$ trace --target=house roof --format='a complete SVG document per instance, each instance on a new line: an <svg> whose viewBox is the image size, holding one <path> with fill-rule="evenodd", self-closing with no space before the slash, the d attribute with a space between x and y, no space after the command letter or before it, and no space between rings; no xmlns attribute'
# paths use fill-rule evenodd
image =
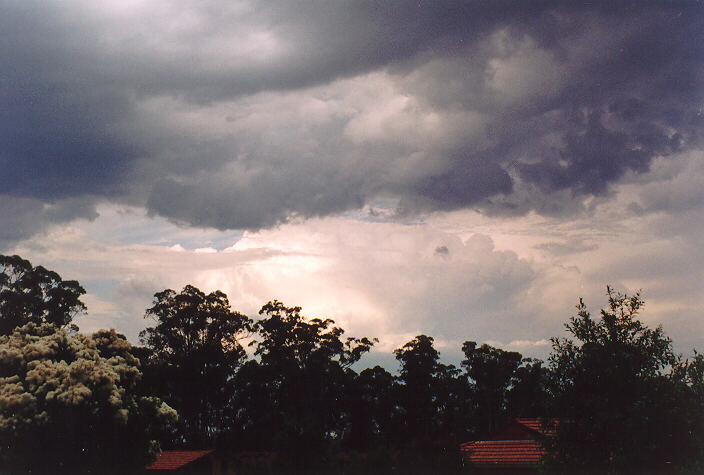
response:
<svg viewBox="0 0 704 475"><path fill-rule="evenodd" d="M169 450L158 453L155 461L151 465L147 466L147 470L171 470L180 468L215 451L213 450L187 450L181 451L173 450Z"/></svg>
<svg viewBox="0 0 704 475"><path fill-rule="evenodd" d="M533 465L537 464L545 453L545 450L538 441L528 440L509 440L505 441L479 441L469 442L461 445L460 449L465 455L467 461L475 465L481 465L485 466L498 465L504 466L507 465L518 466Z"/></svg>
<svg viewBox="0 0 704 475"><path fill-rule="evenodd" d="M514 420L514 421L534 431L546 436L553 436L559 420L555 419L550 420L549 419L547 429L544 421L534 418L518 418Z"/></svg>
<svg viewBox="0 0 704 475"><path fill-rule="evenodd" d="M542 444L543 437L553 437L559 420L555 419L549 420L546 426L542 420L533 418L517 418L490 435L487 440L468 442L460 445L460 449L468 462L474 465L491 466L499 465L504 466L528 466L537 464L546 453L545 449Z"/></svg>

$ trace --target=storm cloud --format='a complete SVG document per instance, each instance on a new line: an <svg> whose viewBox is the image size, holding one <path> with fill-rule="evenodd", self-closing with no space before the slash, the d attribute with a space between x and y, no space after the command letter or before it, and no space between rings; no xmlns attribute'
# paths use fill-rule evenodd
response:
<svg viewBox="0 0 704 475"><path fill-rule="evenodd" d="M533 212L566 217L584 211L587 197L608 198L613 185L649 171L654 159L701 149L704 120L704 10L698 2L645 2L612 7L609 1L588 6L557 2L322 2L64 2L2 1L0 91L0 194L17 224L0 236L6 242L27 237L54 223L95 216L95 204L107 202L136 206L184 224L222 229L261 229L296 219L339 214L378 202L392 203L397 217L469 208L491 215L518 215Z"/></svg>

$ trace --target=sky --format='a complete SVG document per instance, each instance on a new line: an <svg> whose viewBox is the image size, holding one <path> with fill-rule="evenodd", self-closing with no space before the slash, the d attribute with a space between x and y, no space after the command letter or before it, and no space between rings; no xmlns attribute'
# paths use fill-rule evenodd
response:
<svg viewBox="0 0 704 475"><path fill-rule="evenodd" d="M332 317L350 335L380 338L368 361L393 362L391 351L420 333L432 335L445 360L459 361L461 343L469 339L543 358L550 352L550 336L565 336L564 326L580 296L595 314L606 302L605 285L626 293L641 291L646 303L641 317L650 326L662 325L680 353L704 348L704 17L704 5L699 1L587 2L543 1L387 2L156 0L0 1L0 253L19 255L84 284L88 311L76 321L84 332L114 327L136 344L155 291L192 284L205 291L224 290L234 308L253 317L269 299L303 307L304 315Z"/></svg>

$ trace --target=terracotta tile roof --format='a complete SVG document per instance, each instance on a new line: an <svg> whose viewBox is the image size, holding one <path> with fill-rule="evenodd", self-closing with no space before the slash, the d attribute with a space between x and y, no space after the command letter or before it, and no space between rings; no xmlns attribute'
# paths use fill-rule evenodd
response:
<svg viewBox="0 0 704 475"><path fill-rule="evenodd" d="M558 423L557 419L550 420L547 428L544 427L544 423L541 419L527 418L516 418L515 422L519 423L543 435L550 436L555 435L555 429Z"/></svg>
<svg viewBox="0 0 704 475"><path fill-rule="evenodd" d="M466 462L476 466L532 466L538 464L546 452L542 445L540 436L552 437L560 420L554 419L550 420L547 429L543 424L543 420L531 418L519 418L514 420L489 436L489 440L475 441L465 443L460 445L460 449L464 455Z"/></svg>
<svg viewBox="0 0 704 475"><path fill-rule="evenodd" d="M171 470L180 468L215 451L213 450L186 450L182 451L170 450L158 453L155 461L147 467L147 470Z"/></svg>
<svg viewBox="0 0 704 475"><path fill-rule="evenodd" d="M520 440L510 441L479 441L469 442L461 445L460 449L464 454L467 461L474 465L501 465L524 466L537 464L545 453L544 449L538 441L526 440Z"/></svg>

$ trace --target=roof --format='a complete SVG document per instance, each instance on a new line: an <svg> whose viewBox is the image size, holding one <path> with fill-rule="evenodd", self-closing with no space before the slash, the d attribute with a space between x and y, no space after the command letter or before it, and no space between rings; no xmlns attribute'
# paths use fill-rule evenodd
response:
<svg viewBox="0 0 704 475"><path fill-rule="evenodd" d="M489 436L487 440L468 442L460 445L460 450L464 454L466 461L474 465L485 466L532 466L538 464L546 452L542 444L544 437L551 437L555 435L555 429L560 421L556 419L552 419L546 422L536 418L519 418L513 420Z"/></svg>
<svg viewBox="0 0 704 475"><path fill-rule="evenodd" d="M215 451L211 449L212 450L185 450L181 451L173 450L165 451L158 453L155 461L150 465L145 468L148 470L172 470L180 468Z"/></svg>
<svg viewBox="0 0 704 475"><path fill-rule="evenodd" d="M547 421L547 427L544 420L532 418L519 418L514 419L488 435L484 440L539 440L545 437L551 437L554 435L557 422L555 419Z"/></svg>
<svg viewBox="0 0 704 475"><path fill-rule="evenodd" d="M544 421L540 419L532 418L518 418L514 421L525 426L534 431L546 436L551 436L555 434L555 430L558 423L558 419L554 419L547 421L547 428Z"/></svg>
<svg viewBox="0 0 704 475"><path fill-rule="evenodd" d="M475 465L503 465L521 466L532 465L539 463L545 451L540 442L531 440L508 440L506 441L479 441L469 442L461 445L460 449L465 455L467 461Z"/></svg>

